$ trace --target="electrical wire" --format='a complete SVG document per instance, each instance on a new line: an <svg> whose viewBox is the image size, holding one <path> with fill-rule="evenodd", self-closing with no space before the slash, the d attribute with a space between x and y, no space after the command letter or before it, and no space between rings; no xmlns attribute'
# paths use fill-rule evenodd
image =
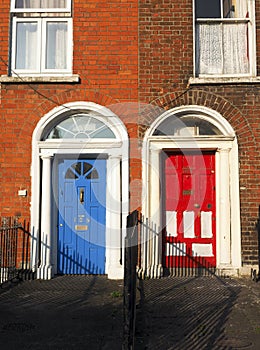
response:
<svg viewBox="0 0 260 350"><path fill-rule="evenodd" d="M69 107L63 104L61 104L48 96L40 92L33 86L24 80L18 73L11 69L11 73L17 77L17 78L21 80L21 82L25 84L32 90L40 96L58 106L64 106L62 107L72 110ZM0 55L0 60L8 69L8 65L2 57Z"/></svg>

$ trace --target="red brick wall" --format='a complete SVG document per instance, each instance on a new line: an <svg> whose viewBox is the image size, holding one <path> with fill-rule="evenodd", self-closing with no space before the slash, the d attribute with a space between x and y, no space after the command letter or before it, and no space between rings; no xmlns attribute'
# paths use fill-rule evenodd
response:
<svg viewBox="0 0 260 350"><path fill-rule="evenodd" d="M153 103L165 108L187 104L205 105L219 111L230 123L237 134L239 145L240 177L240 185L247 190L241 190L241 208L243 263L256 263L256 236L255 225L257 218L259 199L259 180L260 159L258 154L260 110L259 92L260 84L188 86L188 81L193 72L193 37L192 0L173 1L169 0L98 0L74 0L73 12L74 36L73 73L80 75L80 83L68 84L49 84L39 83L1 84L0 105L1 130L0 137L0 216L20 215L29 218L30 194L26 197L18 197L18 189L30 189L31 141L33 131L41 117L57 105L73 101L92 101L108 107L117 103L132 102ZM130 110L130 113L122 111L118 114L126 124L130 136L133 140L130 145L131 157L130 166L131 210L140 207L141 180L141 154L137 136L143 134L143 128L136 125L138 112ZM7 75L9 25L9 12L10 0L2 0L0 6L0 75ZM257 48L257 67L260 72L260 3L256 0ZM144 123L150 124L151 120L146 119Z"/></svg>
<svg viewBox="0 0 260 350"><path fill-rule="evenodd" d="M258 215L258 207L260 203L260 188L259 184L260 166L259 148L260 140L260 101L259 97L260 89L260 84L228 84L224 85L218 84L193 85L189 86L189 79L193 74L193 33L192 0L175 1L165 0L140 0L139 20L140 24L139 49L140 65L139 80L139 98L141 102L151 103L167 109L177 106L195 104L209 107L221 113L228 121L234 129L237 135L239 147L240 177L240 190L241 208L242 238L242 259L244 264L253 263L257 264L257 235L255 227ZM260 55L260 3L256 0L257 48L257 65L259 73ZM151 123L151 116L143 117L138 133L142 135L145 127Z"/></svg>
<svg viewBox="0 0 260 350"><path fill-rule="evenodd" d="M138 47L138 15L137 0L98 0L75 0L73 8L73 32L74 36L73 73L80 75L80 83L55 84L37 83L1 84L1 102L0 106L1 120L1 129L0 142L1 146L0 159L0 216L8 216L18 214L25 218L29 218L30 194L26 197L18 197L18 189L26 189L30 192L31 139L33 131L41 117L55 107L64 103L78 101L91 101L108 107L113 104L138 100ZM10 0L2 0L0 6L0 57L0 75L7 75L8 52L9 14ZM131 130L131 135L135 138L135 131Z"/></svg>
<svg viewBox="0 0 260 350"><path fill-rule="evenodd" d="M186 87L187 83L187 77L191 76L193 71L192 61L193 39L192 35L193 31L192 22L192 0L173 1L167 0L140 0L139 19L140 26L139 33L139 47L140 65L139 80L140 84L139 91L139 97L142 102L150 102L155 98L162 96L167 92Z"/></svg>

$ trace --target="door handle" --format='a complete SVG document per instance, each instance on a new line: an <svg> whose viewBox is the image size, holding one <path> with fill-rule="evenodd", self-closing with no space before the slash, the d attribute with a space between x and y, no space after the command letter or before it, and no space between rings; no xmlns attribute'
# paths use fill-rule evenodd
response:
<svg viewBox="0 0 260 350"><path fill-rule="evenodd" d="M79 200L82 205L84 202L84 189L80 189Z"/></svg>

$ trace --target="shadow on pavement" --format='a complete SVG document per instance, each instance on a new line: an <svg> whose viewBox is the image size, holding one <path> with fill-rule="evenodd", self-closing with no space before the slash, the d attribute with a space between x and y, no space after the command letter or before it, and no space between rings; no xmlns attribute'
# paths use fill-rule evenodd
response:
<svg viewBox="0 0 260 350"><path fill-rule="evenodd" d="M165 278L154 280L140 280L140 304L137 311L136 330L136 344L135 349L186 350L190 349L194 350L209 349L207 350L220 349L228 350L235 349L260 349L260 338L259 299L251 301L246 290L238 280L219 278L213 275L212 277L182 278ZM251 305L255 304L257 308L254 313L255 317L254 324L249 322L246 307L247 303Z"/></svg>
<svg viewBox="0 0 260 350"><path fill-rule="evenodd" d="M75 349L79 350L84 349L121 349L122 337L123 307L122 303L123 281L108 280L105 276L60 276L48 281L34 280L24 282L10 289L4 290L0 293L0 350L47 349Z"/></svg>

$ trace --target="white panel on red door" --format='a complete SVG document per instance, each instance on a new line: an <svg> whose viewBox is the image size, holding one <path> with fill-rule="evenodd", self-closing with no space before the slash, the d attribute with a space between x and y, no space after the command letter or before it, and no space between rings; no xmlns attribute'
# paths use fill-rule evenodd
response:
<svg viewBox="0 0 260 350"><path fill-rule="evenodd" d="M166 220L167 236L177 237L177 212L175 211L166 211Z"/></svg>
<svg viewBox="0 0 260 350"><path fill-rule="evenodd" d="M213 235L212 230L212 213L211 211L205 212L207 211L201 211L201 238L212 238Z"/></svg>
<svg viewBox="0 0 260 350"><path fill-rule="evenodd" d="M184 211L183 214L183 220L184 238L193 238L195 237L194 226L194 212L192 211Z"/></svg>
<svg viewBox="0 0 260 350"><path fill-rule="evenodd" d="M198 244L194 243L193 242L192 247L193 256L208 257L214 256L213 255L213 249L212 244Z"/></svg>

